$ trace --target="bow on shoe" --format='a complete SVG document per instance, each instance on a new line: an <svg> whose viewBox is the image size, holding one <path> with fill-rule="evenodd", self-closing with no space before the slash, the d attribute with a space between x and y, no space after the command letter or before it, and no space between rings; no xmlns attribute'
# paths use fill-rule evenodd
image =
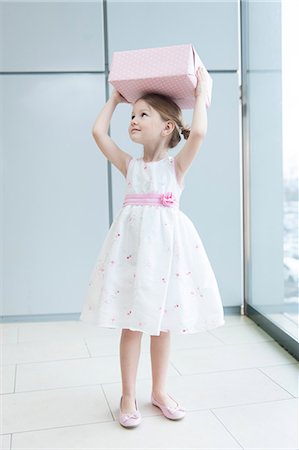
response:
<svg viewBox="0 0 299 450"><path fill-rule="evenodd" d="M166 407L170 412L179 411L185 412L186 410L185 408L181 407L178 405L174 407Z"/></svg>
<svg viewBox="0 0 299 450"><path fill-rule="evenodd" d="M139 414L137 413L130 413L128 414L122 414L122 418L125 422L126 421L131 418L136 419L140 418L139 417Z"/></svg>
<svg viewBox="0 0 299 450"><path fill-rule="evenodd" d="M165 194L161 194L161 195L160 199L162 204L165 206L170 206L174 204L175 200L175 198L172 192L166 192Z"/></svg>

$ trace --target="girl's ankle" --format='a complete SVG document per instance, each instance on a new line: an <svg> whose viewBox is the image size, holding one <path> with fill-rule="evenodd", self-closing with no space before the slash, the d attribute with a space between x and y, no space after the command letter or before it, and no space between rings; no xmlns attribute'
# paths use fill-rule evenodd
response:
<svg viewBox="0 0 299 450"><path fill-rule="evenodd" d="M152 394L154 398L158 397L162 397L168 394L167 393L166 391L152 391Z"/></svg>
<svg viewBox="0 0 299 450"><path fill-rule="evenodd" d="M133 399L133 401L136 397L135 394L122 394L122 397L126 399Z"/></svg>

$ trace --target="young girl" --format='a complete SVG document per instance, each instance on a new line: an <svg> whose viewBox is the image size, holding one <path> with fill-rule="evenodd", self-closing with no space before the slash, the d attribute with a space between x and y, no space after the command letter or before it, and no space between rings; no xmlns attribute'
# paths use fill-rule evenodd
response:
<svg viewBox="0 0 299 450"><path fill-rule="evenodd" d="M152 391L151 402L160 408L165 417L174 420L184 418L185 409L167 394L166 381L170 349L170 333L184 334L195 333L224 325L223 307L216 279L198 232L192 222L179 208L180 196L184 188L183 179L197 154L207 131L207 115L205 103L206 82L203 69L196 71L197 83L191 129L184 125L180 108L171 98L158 94L145 94L134 103L128 130L131 140L143 146L143 157L135 158L119 148L107 133L110 121L117 104L126 101L115 89L96 120L93 129L94 139L106 158L120 170L126 181L126 194L122 208L115 218L109 230L91 275L80 320L104 327L122 329L120 344L120 361L122 377L122 396L120 402L119 423L126 428L137 426L142 421L135 396L135 385L143 331L151 336ZM181 141L180 132L187 141L175 157L167 153Z"/></svg>

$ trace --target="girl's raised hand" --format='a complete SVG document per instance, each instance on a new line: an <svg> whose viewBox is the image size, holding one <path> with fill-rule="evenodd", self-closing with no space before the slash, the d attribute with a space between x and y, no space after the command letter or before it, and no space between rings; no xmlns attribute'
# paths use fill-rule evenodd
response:
<svg viewBox="0 0 299 450"><path fill-rule="evenodd" d="M111 97L113 97L117 102L118 103L129 103L114 87L111 95Z"/></svg>
<svg viewBox="0 0 299 450"><path fill-rule="evenodd" d="M207 91L207 82L205 73L203 67L199 67L196 72L195 74L197 78L197 85L195 89L195 96L202 95L200 94L205 94Z"/></svg>

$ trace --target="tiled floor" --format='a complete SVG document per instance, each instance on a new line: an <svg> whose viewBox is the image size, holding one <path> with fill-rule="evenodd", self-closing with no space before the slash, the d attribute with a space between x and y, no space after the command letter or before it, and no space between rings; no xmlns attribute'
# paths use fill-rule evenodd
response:
<svg viewBox="0 0 299 450"><path fill-rule="evenodd" d="M117 420L121 386L119 359L119 344L120 330L101 329L84 324L79 321L15 323L0 325L2 336L1 396L2 406L1 449L70 449L228 449L298 449L298 362L246 316L225 316L225 326L210 331L184 336L172 335L171 359L168 375L168 392L187 409L187 415L183 420L176 422L166 419L159 409L150 404L151 382L150 337L144 333L137 379L137 397L143 421L137 428L129 430L121 427Z"/></svg>

